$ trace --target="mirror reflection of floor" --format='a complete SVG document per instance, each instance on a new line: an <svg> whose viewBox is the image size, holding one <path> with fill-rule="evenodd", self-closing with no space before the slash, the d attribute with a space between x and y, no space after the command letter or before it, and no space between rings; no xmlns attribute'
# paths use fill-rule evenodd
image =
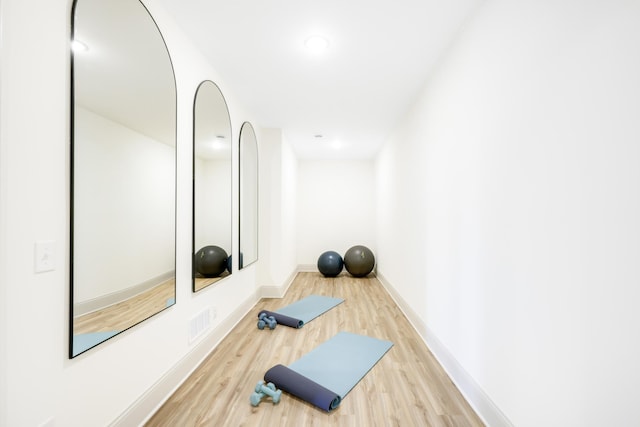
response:
<svg viewBox="0 0 640 427"><path fill-rule="evenodd" d="M170 305L175 301L175 278L172 278L148 290L126 300L121 302L87 314L74 318L73 330L75 335L87 333L116 330L121 331L134 325L161 311Z"/></svg>
<svg viewBox="0 0 640 427"><path fill-rule="evenodd" d="M216 277L209 277L207 278L199 276L195 277L194 287L194 291L198 291L217 282L218 281L230 275L230 273L225 270L220 276Z"/></svg>

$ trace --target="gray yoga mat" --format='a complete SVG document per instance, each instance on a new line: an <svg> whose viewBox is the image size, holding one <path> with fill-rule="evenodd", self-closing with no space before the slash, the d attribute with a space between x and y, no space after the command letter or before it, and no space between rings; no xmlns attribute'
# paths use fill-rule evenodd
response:
<svg viewBox="0 0 640 427"><path fill-rule="evenodd" d="M341 332L291 364L289 368L310 379L344 398L348 393L385 354L393 346L392 342L347 332Z"/></svg>
<svg viewBox="0 0 640 427"><path fill-rule="evenodd" d="M341 332L317 347L287 367L280 365L275 366L265 373L265 381L274 383L277 387L325 410L329 411L336 408L340 402L386 353L393 346L393 342L347 332Z"/></svg>
<svg viewBox="0 0 640 427"><path fill-rule="evenodd" d="M275 318L278 324L282 324L290 327L299 328L310 321L343 302L345 299L316 295L311 295L298 301L275 311L262 310L260 313L264 313Z"/></svg>

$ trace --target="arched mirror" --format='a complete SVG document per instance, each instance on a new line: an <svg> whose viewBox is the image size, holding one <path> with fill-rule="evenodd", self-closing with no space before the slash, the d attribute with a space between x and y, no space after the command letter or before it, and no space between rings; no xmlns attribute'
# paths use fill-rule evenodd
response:
<svg viewBox="0 0 640 427"><path fill-rule="evenodd" d="M232 271L232 196L232 178L231 129L230 118L226 102L218 86L208 79L200 84L195 94L193 120L193 291L197 292L230 275Z"/></svg>
<svg viewBox="0 0 640 427"><path fill-rule="evenodd" d="M241 269L258 260L258 152L256 135L253 127L249 122L245 122L241 127L239 143L239 158L240 162L239 175L239 258L238 267Z"/></svg>
<svg viewBox="0 0 640 427"><path fill-rule="evenodd" d="M176 87L172 64L166 46L157 26L145 7L137 0L75 0L72 11L71 97L71 317L70 357L74 357L175 304Z"/></svg>

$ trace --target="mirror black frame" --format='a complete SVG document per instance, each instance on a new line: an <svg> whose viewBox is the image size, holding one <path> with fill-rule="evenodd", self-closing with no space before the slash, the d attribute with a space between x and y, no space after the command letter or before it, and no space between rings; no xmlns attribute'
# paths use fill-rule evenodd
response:
<svg viewBox="0 0 640 427"><path fill-rule="evenodd" d="M257 137L255 129L251 123L247 121L242 124L238 140L239 144L238 155L239 159L238 164L238 175L239 179L238 192L239 207L238 212L238 235L239 257L239 270L256 262L259 257L259 154ZM244 222L243 213L243 186L246 184L243 176L243 148L248 142L247 138L242 138L249 130L253 137L251 141L255 154L255 214L254 234L255 256L250 259L246 260L243 251L243 227Z"/></svg>
<svg viewBox="0 0 640 427"><path fill-rule="evenodd" d="M197 270L197 256L202 255L203 248L196 250L197 202L196 164L198 139L198 100L202 90L206 86L210 86L219 94L221 103L220 106L224 108L226 115L223 119L228 127L228 140L231 145L232 139L232 131L231 118L227 101L219 86L211 80L205 80L200 83L196 89L193 100L192 121L192 292L195 293L207 288L232 274L233 270L232 254L233 252L232 225L231 221L232 215L233 200L232 187L232 146L229 147L229 165L230 169L229 178L229 184L230 194L228 207L230 224L229 235L229 240L230 248L227 257L224 261L226 268L220 275L214 274L213 276L199 277ZM214 254L219 255L221 251L219 246L211 245ZM198 279L203 281L202 285L198 285Z"/></svg>
<svg viewBox="0 0 640 427"><path fill-rule="evenodd" d="M173 264L174 268L173 287L173 297L166 300L164 307L143 318L134 320L130 325L110 335L106 335L95 342L92 341L81 349L74 349L74 293L77 286L74 267L74 256L76 252L74 245L76 212L75 207L75 199L76 195L75 184L76 177L75 170L77 161L75 152L76 148L76 98L76 53L70 48L70 102L69 106L70 114L70 182L69 239L69 273L70 288L69 303L69 337L68 350L70 359L74 358L139 324L162 312L176 303L175 267L177 260L176 256L177 240L176 236L177 228L177 210L176 206L177 196L177 84L173 62L165 39L157 23L148 9L141 0L130 0L139 4L143 9L149 19L149 24L153 25L166 54L173 83L172 95L173 123L172 133L173 151L173 183L174 187L173 204ZM78 0L73 0L71 10L71 25L70 40L73 41L77 33L76 18Z"/></svg>

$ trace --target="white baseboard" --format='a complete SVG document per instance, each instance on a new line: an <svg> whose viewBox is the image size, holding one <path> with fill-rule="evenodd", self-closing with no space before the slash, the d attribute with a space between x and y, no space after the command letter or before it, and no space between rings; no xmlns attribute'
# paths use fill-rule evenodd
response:
<svg viewBox="0 0 640 427"><path fill-rule="evenodd" d="M255 305L259 299L256 292L251 295L224 319L187 354L166 373L160 379L117 418L109 425L115 427L143 426L164 403L231 331L237 324Z"/></svg>
<svg viewBox="0 0 640 427"><path fill-rule="evenodd" d="M467 401L487 426L494 427L513 427L513 424L493 402L474 379L455 358L412 308L406 302L384 276L378 270L377 277L420 336Z"/></svg>
<svg viewBox="0 0 640 427"><path fill-rule="evenodd" d="M288 289L293 282L300 269L294 269L285 282L280 285L264 285L259 287L257 293L260 298L282 298L285 294Z"/></svg>
<svg viewBox="0 0 640 427"><path fill-rule="evenodd" d="M290 286L293 282L296 276L300 272L313 272L318 271L316 265L312 264L299 264L292 272L282 285L264 285L260 287L258 293L259 297L264 298L282 298L286 293Z"/></svg>
<svg viewBox="0 0 640 427"><path fill-rule="evenodd" d="M300 272L313 272L318 271L317 265L315 264L299 264L297 268L297 271Z"/></svg>

